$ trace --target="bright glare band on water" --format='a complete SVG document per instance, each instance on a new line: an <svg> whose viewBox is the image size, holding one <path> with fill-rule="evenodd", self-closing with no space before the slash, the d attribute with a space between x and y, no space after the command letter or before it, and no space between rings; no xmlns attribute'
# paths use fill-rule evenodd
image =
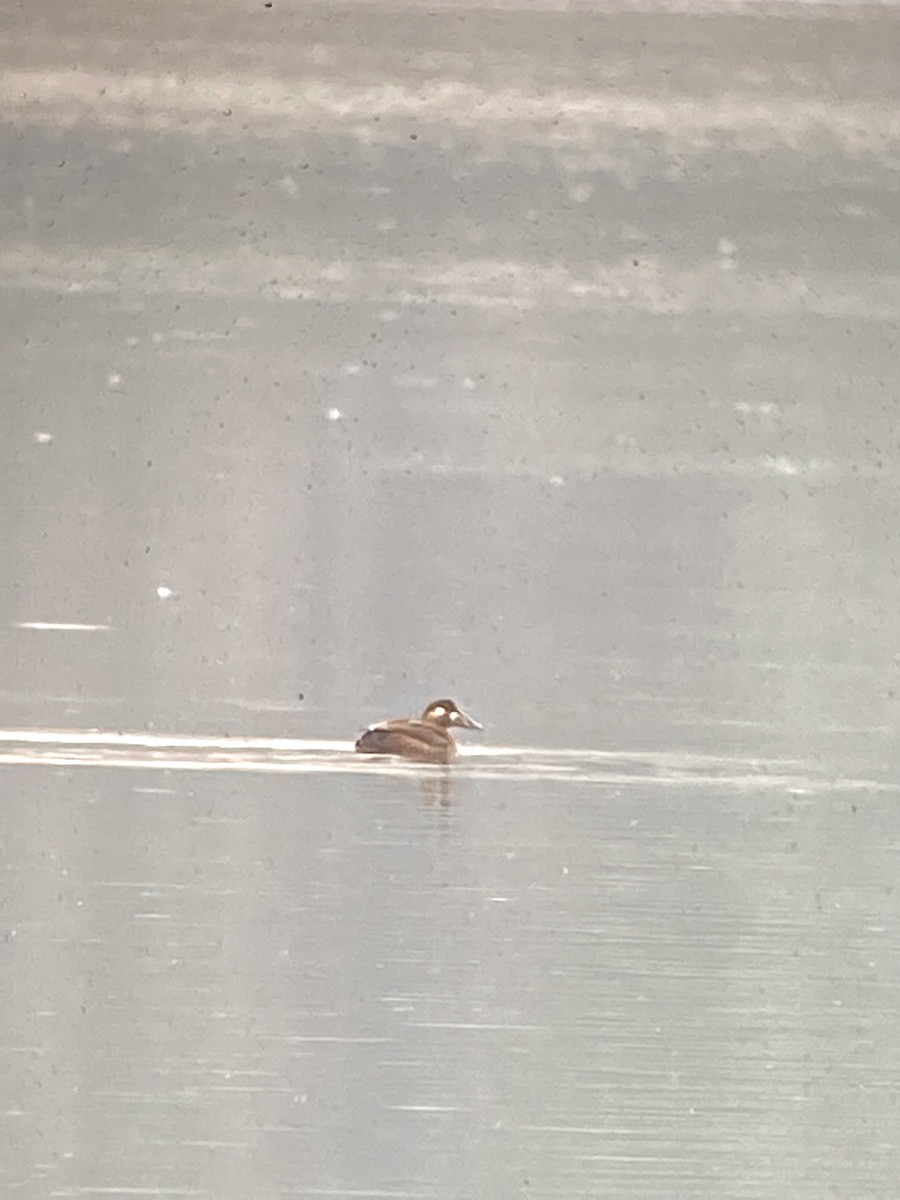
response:
<svg viewBox="0 0 900 1200"><path fill-rule="evenodd" d="M57 622L30 621L15 623L14 627L19 629L39 631L84 632L109 631L114 627L108 624L69 623Z"/></svg>
<svg viewBox="0 0 900 1200"><path fill-rule="evenodd" d="M860 779L837 779L823 768L794 759L771 760L670 751L570 749L549 749L517 746L461 747L459 760L449 768L386 757L357 755L351 741L247 737L210 737L90 730L0 729L0 764L111 767L153 770L263 772L285 774L372 773L395 776L497 778L588 782L607 787L641 787L650 784L676 787L782 791L797 796L828 793L837 789L899 791L896 784Z"/></svg>

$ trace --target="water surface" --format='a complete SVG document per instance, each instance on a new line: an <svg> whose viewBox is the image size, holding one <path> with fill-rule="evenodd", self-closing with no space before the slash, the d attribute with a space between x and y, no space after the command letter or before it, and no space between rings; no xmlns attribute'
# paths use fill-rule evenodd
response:
<svg viewBox="0 0 900 1200"><path fill-rule="evenodd" d="M808 6L684 12L412 5L154 5L144 11L34 1L11 16L1 45L4 189L0 220L0 862L2 866L0 1182L6 1195L29 1197L330 1197L852 1200L895 1195L898 1155L898 569L898 23L896 8ZM350 748L360 728L449 694L486 725L451 770L361 759Z"/></svg>

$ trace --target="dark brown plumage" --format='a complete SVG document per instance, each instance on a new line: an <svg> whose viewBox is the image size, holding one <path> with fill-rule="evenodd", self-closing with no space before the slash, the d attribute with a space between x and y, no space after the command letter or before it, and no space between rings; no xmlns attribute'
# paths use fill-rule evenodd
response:
<svg viewBox="0 0 900 1200"><path fill-rule="evenodd" d="M461 711L453 700L445 699L431 702L419 718L396 718L372 725L360 736L355 745L356 752L399 756L422 762L450 763L457 756L457 744L450 730L454 728L481 729L481 725Z"/></svg>

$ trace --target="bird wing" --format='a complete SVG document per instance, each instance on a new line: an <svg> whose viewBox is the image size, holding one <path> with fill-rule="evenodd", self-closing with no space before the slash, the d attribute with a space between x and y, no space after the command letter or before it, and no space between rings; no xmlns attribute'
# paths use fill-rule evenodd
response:
<svg viewBox="0 0 900 1200"><path fill-rule="evenodd" d="M396 718L383 721L369 726L367 732L373 733L386 732L392 732L401 733L428 746L442 746L446 744L447 738L443 731L431 723L415 718Z"/></svg>

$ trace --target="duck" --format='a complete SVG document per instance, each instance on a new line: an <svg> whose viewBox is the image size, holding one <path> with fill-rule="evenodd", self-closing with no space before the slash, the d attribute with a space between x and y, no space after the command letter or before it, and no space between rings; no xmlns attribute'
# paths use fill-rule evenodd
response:
<svg viewBox="0 0 900 1200"><path fill-rule="evenodd" d="M483 726L465 713L450 699L440 699L429 702L419 718L394 718L369 726L355 743L355 752L382 755L398 756L421 762L448 764L456 758L458 751L456 740L451 732L452 728L481 730Z"/></svg>

